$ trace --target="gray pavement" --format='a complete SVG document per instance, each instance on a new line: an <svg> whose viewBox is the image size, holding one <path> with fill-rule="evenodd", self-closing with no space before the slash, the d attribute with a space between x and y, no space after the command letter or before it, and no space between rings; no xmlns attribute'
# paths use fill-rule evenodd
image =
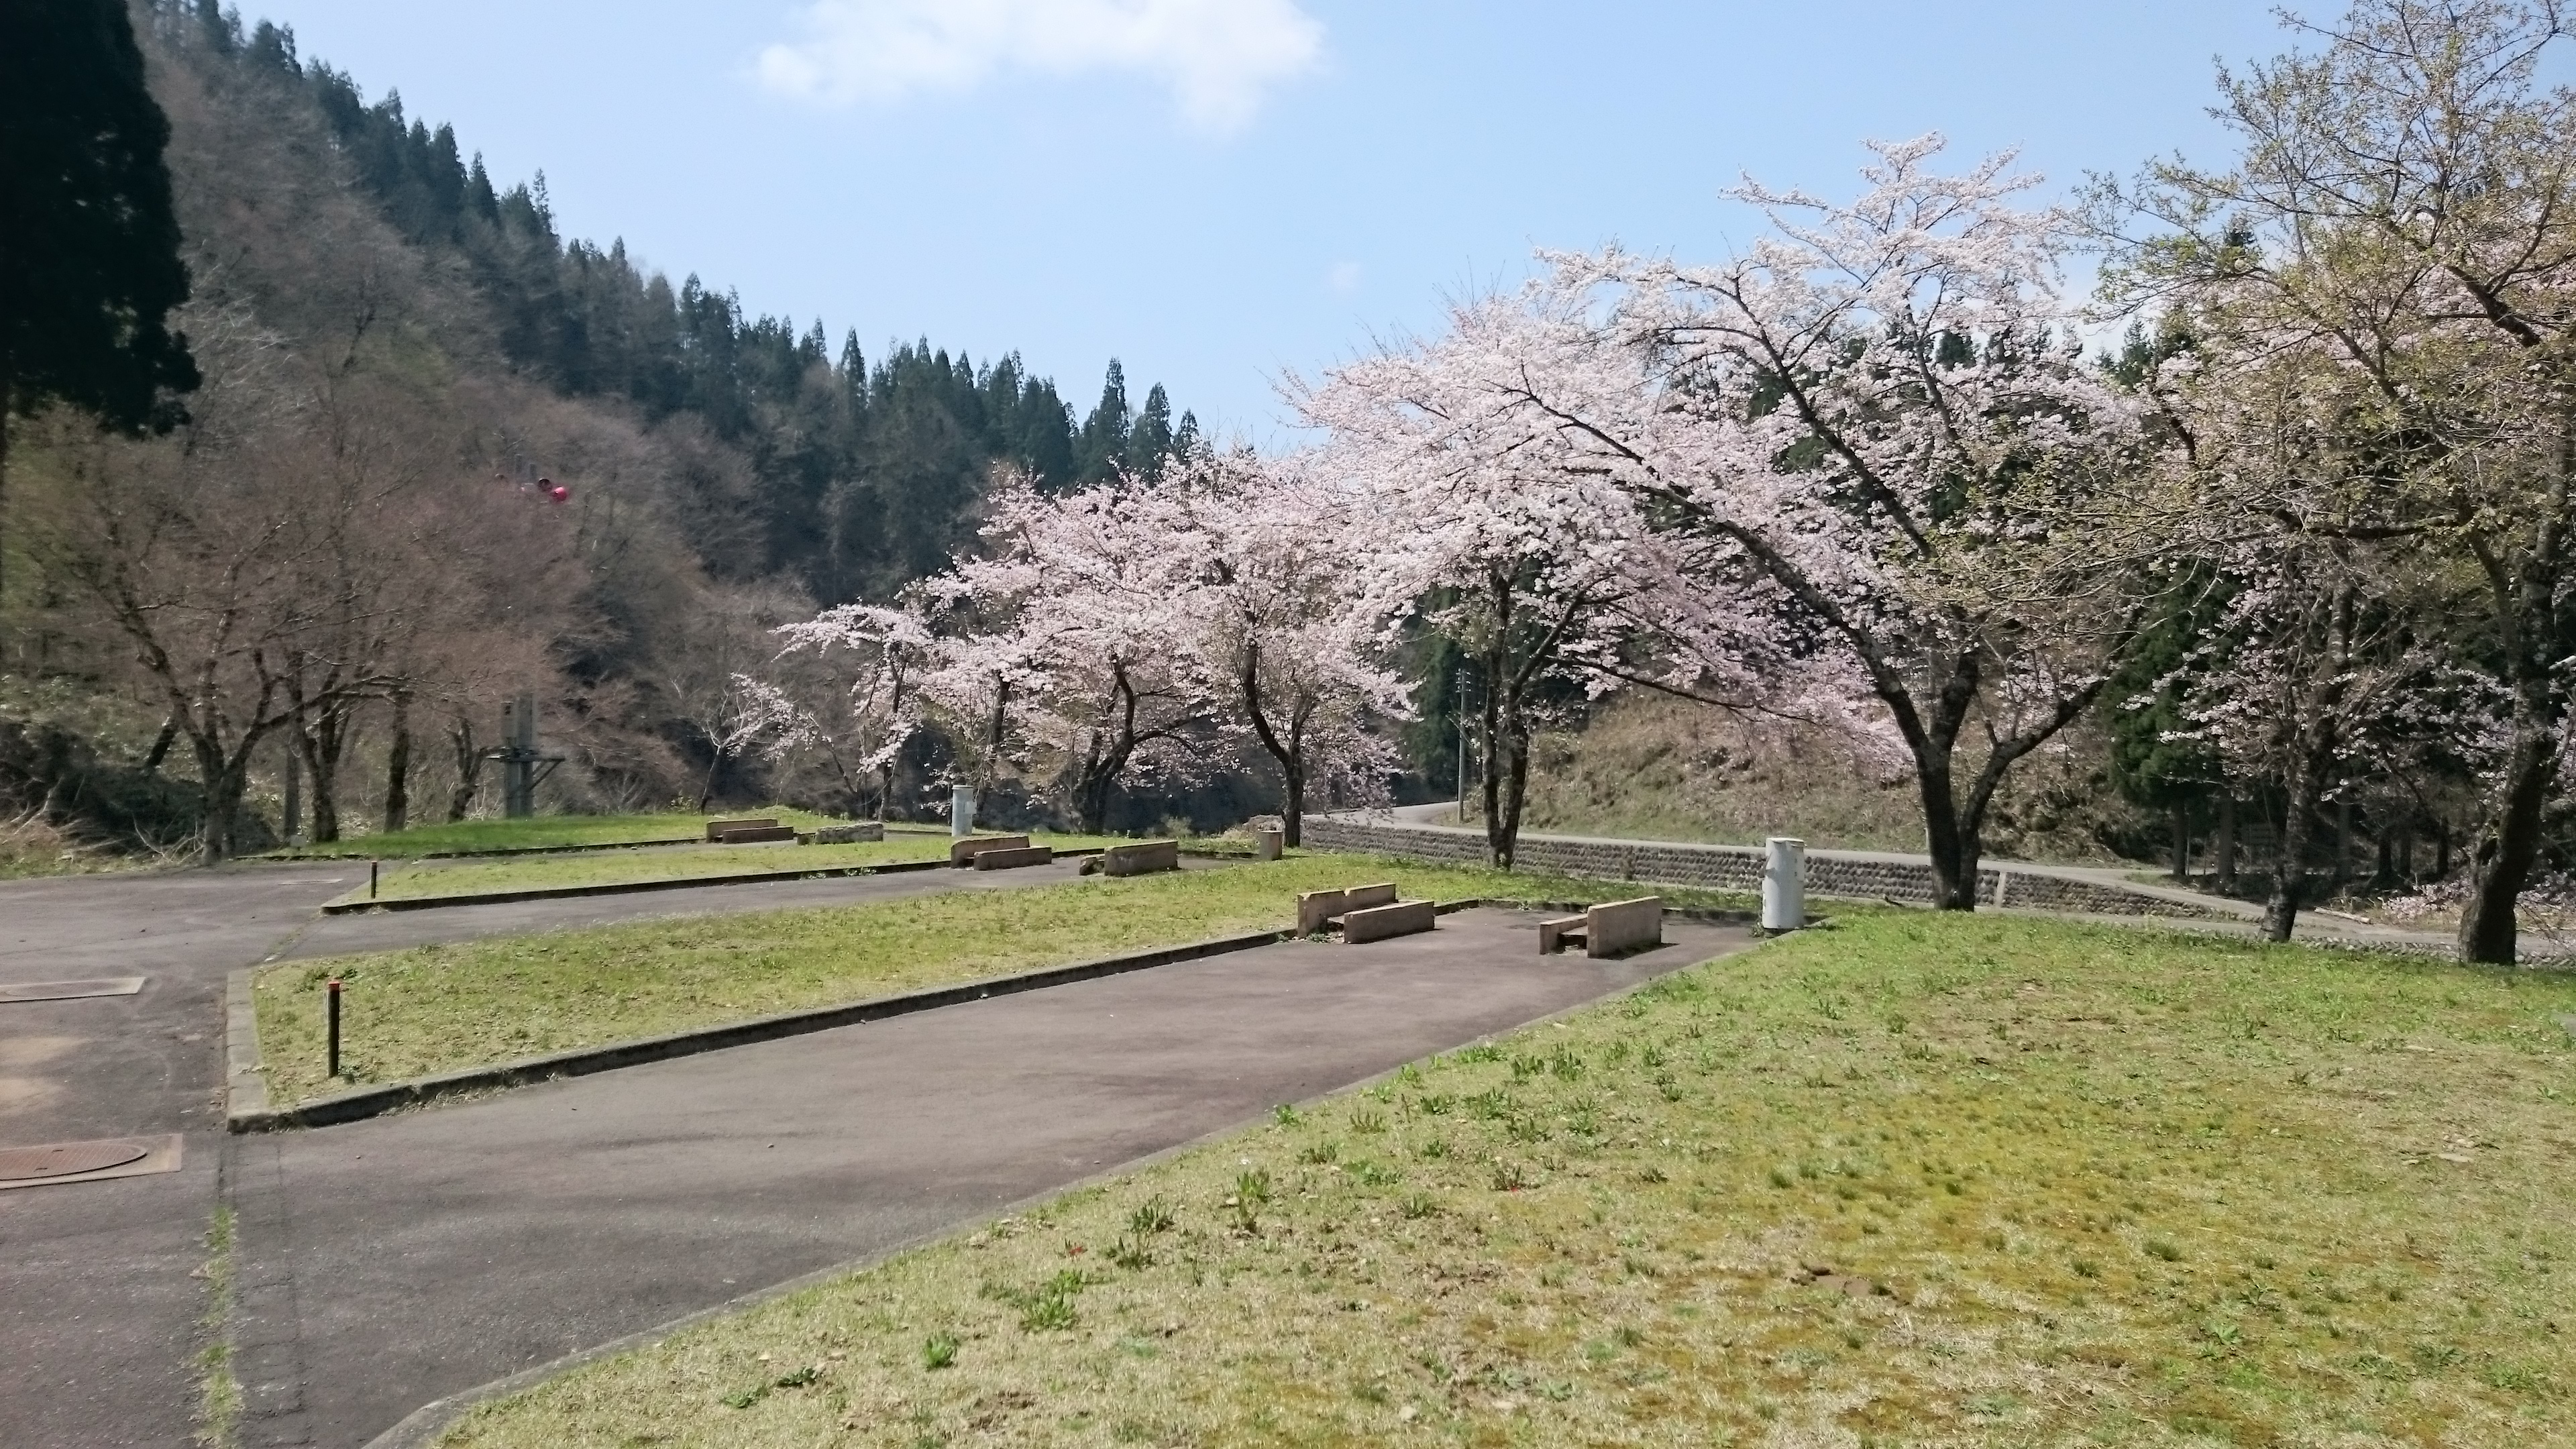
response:
<svg viewBox="0 0 2576 1449"><path fill-rule="evenodd" d="M197 1404L192 1358L203 1342L205 1236L219 1201L223 1153L223 993L230 972L269 959L326 955L680 916L847 904L939 891L1025 888L1071 879L1079 863L991 873L939 871L327 918L314 909L364 879L364 861L310 861L0 883L0 983L144 974L148 984L135 996L0 1005L0 1148L155 1133L186 1134L177 1173L0 1190L0 1446L181 1445L191 1440Z"/></svg>
<svg viewBox="0 0 2576 1449"><path fill-rule="evenodd" d="M302 865L0 883L0 982L139 975L150 978L136 996L0 1005L0 1147L156 1133L186 1134L177 1173L0 1191L0 1444L26 1447L188 1444L197 1400L191 1359L202 1340L204 1239L217 1202L222 1132L222 995L227 972L255 960L352 879L346 867Z"/></svg>
<svg viewBox="0 0 2576 1449"><path fill-rule="evenodd" d="M1362 947L1293 943L508 1093L487 1100L312 1131L235 1140L235 1190L242 1240L241 1367L250 1402L247 1444L360 1445L426 1402L826 1266L870 1255L1299 1100L1749 944L1746 932L1673 921L1667 948L1615 963L1535 956L1534 916L1480 909L1445 917L1436 933Z"/></svg>

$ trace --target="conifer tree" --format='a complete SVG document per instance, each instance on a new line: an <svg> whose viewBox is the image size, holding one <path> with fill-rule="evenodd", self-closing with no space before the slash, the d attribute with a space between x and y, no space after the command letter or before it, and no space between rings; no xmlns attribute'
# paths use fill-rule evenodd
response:
<svg viewBox="0 0 2576 1449"><path fill-rule="evenodd" d="M1126 467L1130 473L1149 479L1159 479L1165 459L1172 447L1174 438L1169 400L1163 385L1157 383L1150 389L1147 400L1131 429L1126 450Z"/></svg>
<svg viewBox="0 0 2576 1449"><path fill-rule="evenodd" d="M5 502L9 421L56 402L81 408L115 430L165 429L181 416L169 395L193 390L199 378L183 337L169 329L165 318L189 290L164 154L170 126L146 87L143 59L123 0L48 0L0 7L0 504Z"/></svg>
<svg viewBox="0 0 2576 1449"><path fill-rule="evenodd" d="M1111 477L1119 465L1125 461L1132 419L1127 397L1122 363L1113 358L1109 363L1101 400L1085 422L1079 442L1080 483L1085 485Z"/></svg>

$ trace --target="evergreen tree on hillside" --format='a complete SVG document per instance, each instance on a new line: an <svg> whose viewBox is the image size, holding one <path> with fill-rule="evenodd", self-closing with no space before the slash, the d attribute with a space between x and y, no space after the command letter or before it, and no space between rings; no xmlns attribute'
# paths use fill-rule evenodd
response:
<svg viewBox="0 0 2576 1449"><path fill-rule="evenodd" d="M1032 376L1015 353L980 366L922 342L892 349L882 367L868 368L853 334L833 357L820 326L801 331L789 319L747 315L737 295L688 275L678 286L633 261L621 240L607 246L558 236L543 176L503 189L449 127L409 116L396 91L371 104L349 74L298 57L292 31L262 22L245 42L238 19L199 0L156 0L157 32L192 60L304 96L318 110L360 185L407 240L457 256L489 305L501 352L570 396L624 398L653 423L687 414L748 459L759 483L752 554L706 560L720 574L747 568L792 576L824 604L886 594L975 544L975 517L992 464L1014 463L1052 489L1105 478L1122 466L1149 471L1173 442L1168 395L1153 389L1137 442L1122 369L1112 362L1100 405L1080 430L1051 380Z"/></svg>
<svg viewBox="0 0 2576 1449"><path fill-rule="evenodd" d="M1173 447L1174 437L1169 399L1163 386L1157 383L1150 390L1146 402L1129 433L1125 465L1131 474L1159 481L1164 461Z"/></svg>
<svg viewBox="0 0 2576 1449"><path fill-rule="evenodd" d="M1077 483L1086 486L1109 479L1126 460L1132 417L1127 397L1122 363L1113 358L1109 363L1101 399L1082 426L1077 455Z"/></svg>
<svg viewBox="0 0 2576 1449"><path fill-rule="evenodd" d="M144 63L123 0L48 0L0 6L0 503L4 503L10 421L53 403L70 404L123 431L165 428L181 416L170 396L194 389L199 378L184 337L167 329L166 316L189 291L164 155L170 131L165 116L146 88Z"/></svg>

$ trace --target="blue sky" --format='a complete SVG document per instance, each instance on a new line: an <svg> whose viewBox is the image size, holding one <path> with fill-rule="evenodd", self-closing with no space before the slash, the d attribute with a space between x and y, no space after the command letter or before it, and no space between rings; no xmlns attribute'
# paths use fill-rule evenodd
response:
<svg viewBox="0 0 2576 1449"><path fill-rule="evenodd" d="M1941 5L1852 0L1557 5L1430 0L768 0L718 5L661 0L444 0L438 5L252 0L244 14L293 25L303 54L351 71L373 99L398 88L412 116L449 121L505 181L543 169L566 233L626 243L651 265L739 290L746 308L857 331L867 352L920 335L981 358L1014 347L1086 409L1110 355L1221 429L1266 439L1277 431L1273 378L1327 366L1381 337L1436 326L1444 297L1520 278L1533 247L1627 246L1711 259L1748 239L1756 223L1720 195L1742 172L1839 196L1852 191L1862 139L1945 131L1959 159L2015 144L2055 188L2171 150L2219 160L2226 140L2208 116L2213 57L2241 61L2285 48L2267 7L2252 0L2009 0Z"/></svg>

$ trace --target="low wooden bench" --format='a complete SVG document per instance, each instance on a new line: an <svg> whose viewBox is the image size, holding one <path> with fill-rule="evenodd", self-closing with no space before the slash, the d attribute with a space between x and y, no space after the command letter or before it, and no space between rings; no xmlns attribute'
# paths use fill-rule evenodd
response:
<svg viewBox="0 0 2576 1449"><path fill-rule="evenodd" d="M1055 858L1051 847L1042 845L990 848L978 851L971 857L972 868L978 871L1009 869L1050 863Z"/></svg>
<svg viewBox="0 0 2576 1449"><path fill-rule="evenodd" d="M768 834L755 835L750 832L774 832L783 829L776 818L711 819L706 826L705 840L709 843L729 843L743 839L773 839L782 837ZM786 831L786 838L792 838L794 833L791 829Z"/></svg>
<svg viewBox="0 0 2576 1449"><path fill-rule="evenodd" d="M1610 957L1661 945L1662 906L1660 897L1645 897L1593 906L1580 915L1551 918L1539 922L1539 949L1541 955L1552 955L1579 941L1588 958Z"/></svg>
<svg viewBox="0 0 2576 1449"><path fill-rule="evenodd" d="M824 827L797 836L801 843L827 845L882 842L885 838L883 823L871 821Z"/></svg>
<svg viewBox="0 0 2576 1449"><path fill-rule="evenodd" d="M1025 834L970 837L954 841L951 846L950 863L952 867L967 867L972 865L976 856L982 852L994 850L1024 850L1032 847L1029 838Z"/></svg>
<svg viewBox="0 0 2576 1449"><path fill-rule="evenodd" d="M1123 877L1180 869L1178 840L1160 840L1110 846L1099 857L1099 873L1111 877Z"/></svg>

